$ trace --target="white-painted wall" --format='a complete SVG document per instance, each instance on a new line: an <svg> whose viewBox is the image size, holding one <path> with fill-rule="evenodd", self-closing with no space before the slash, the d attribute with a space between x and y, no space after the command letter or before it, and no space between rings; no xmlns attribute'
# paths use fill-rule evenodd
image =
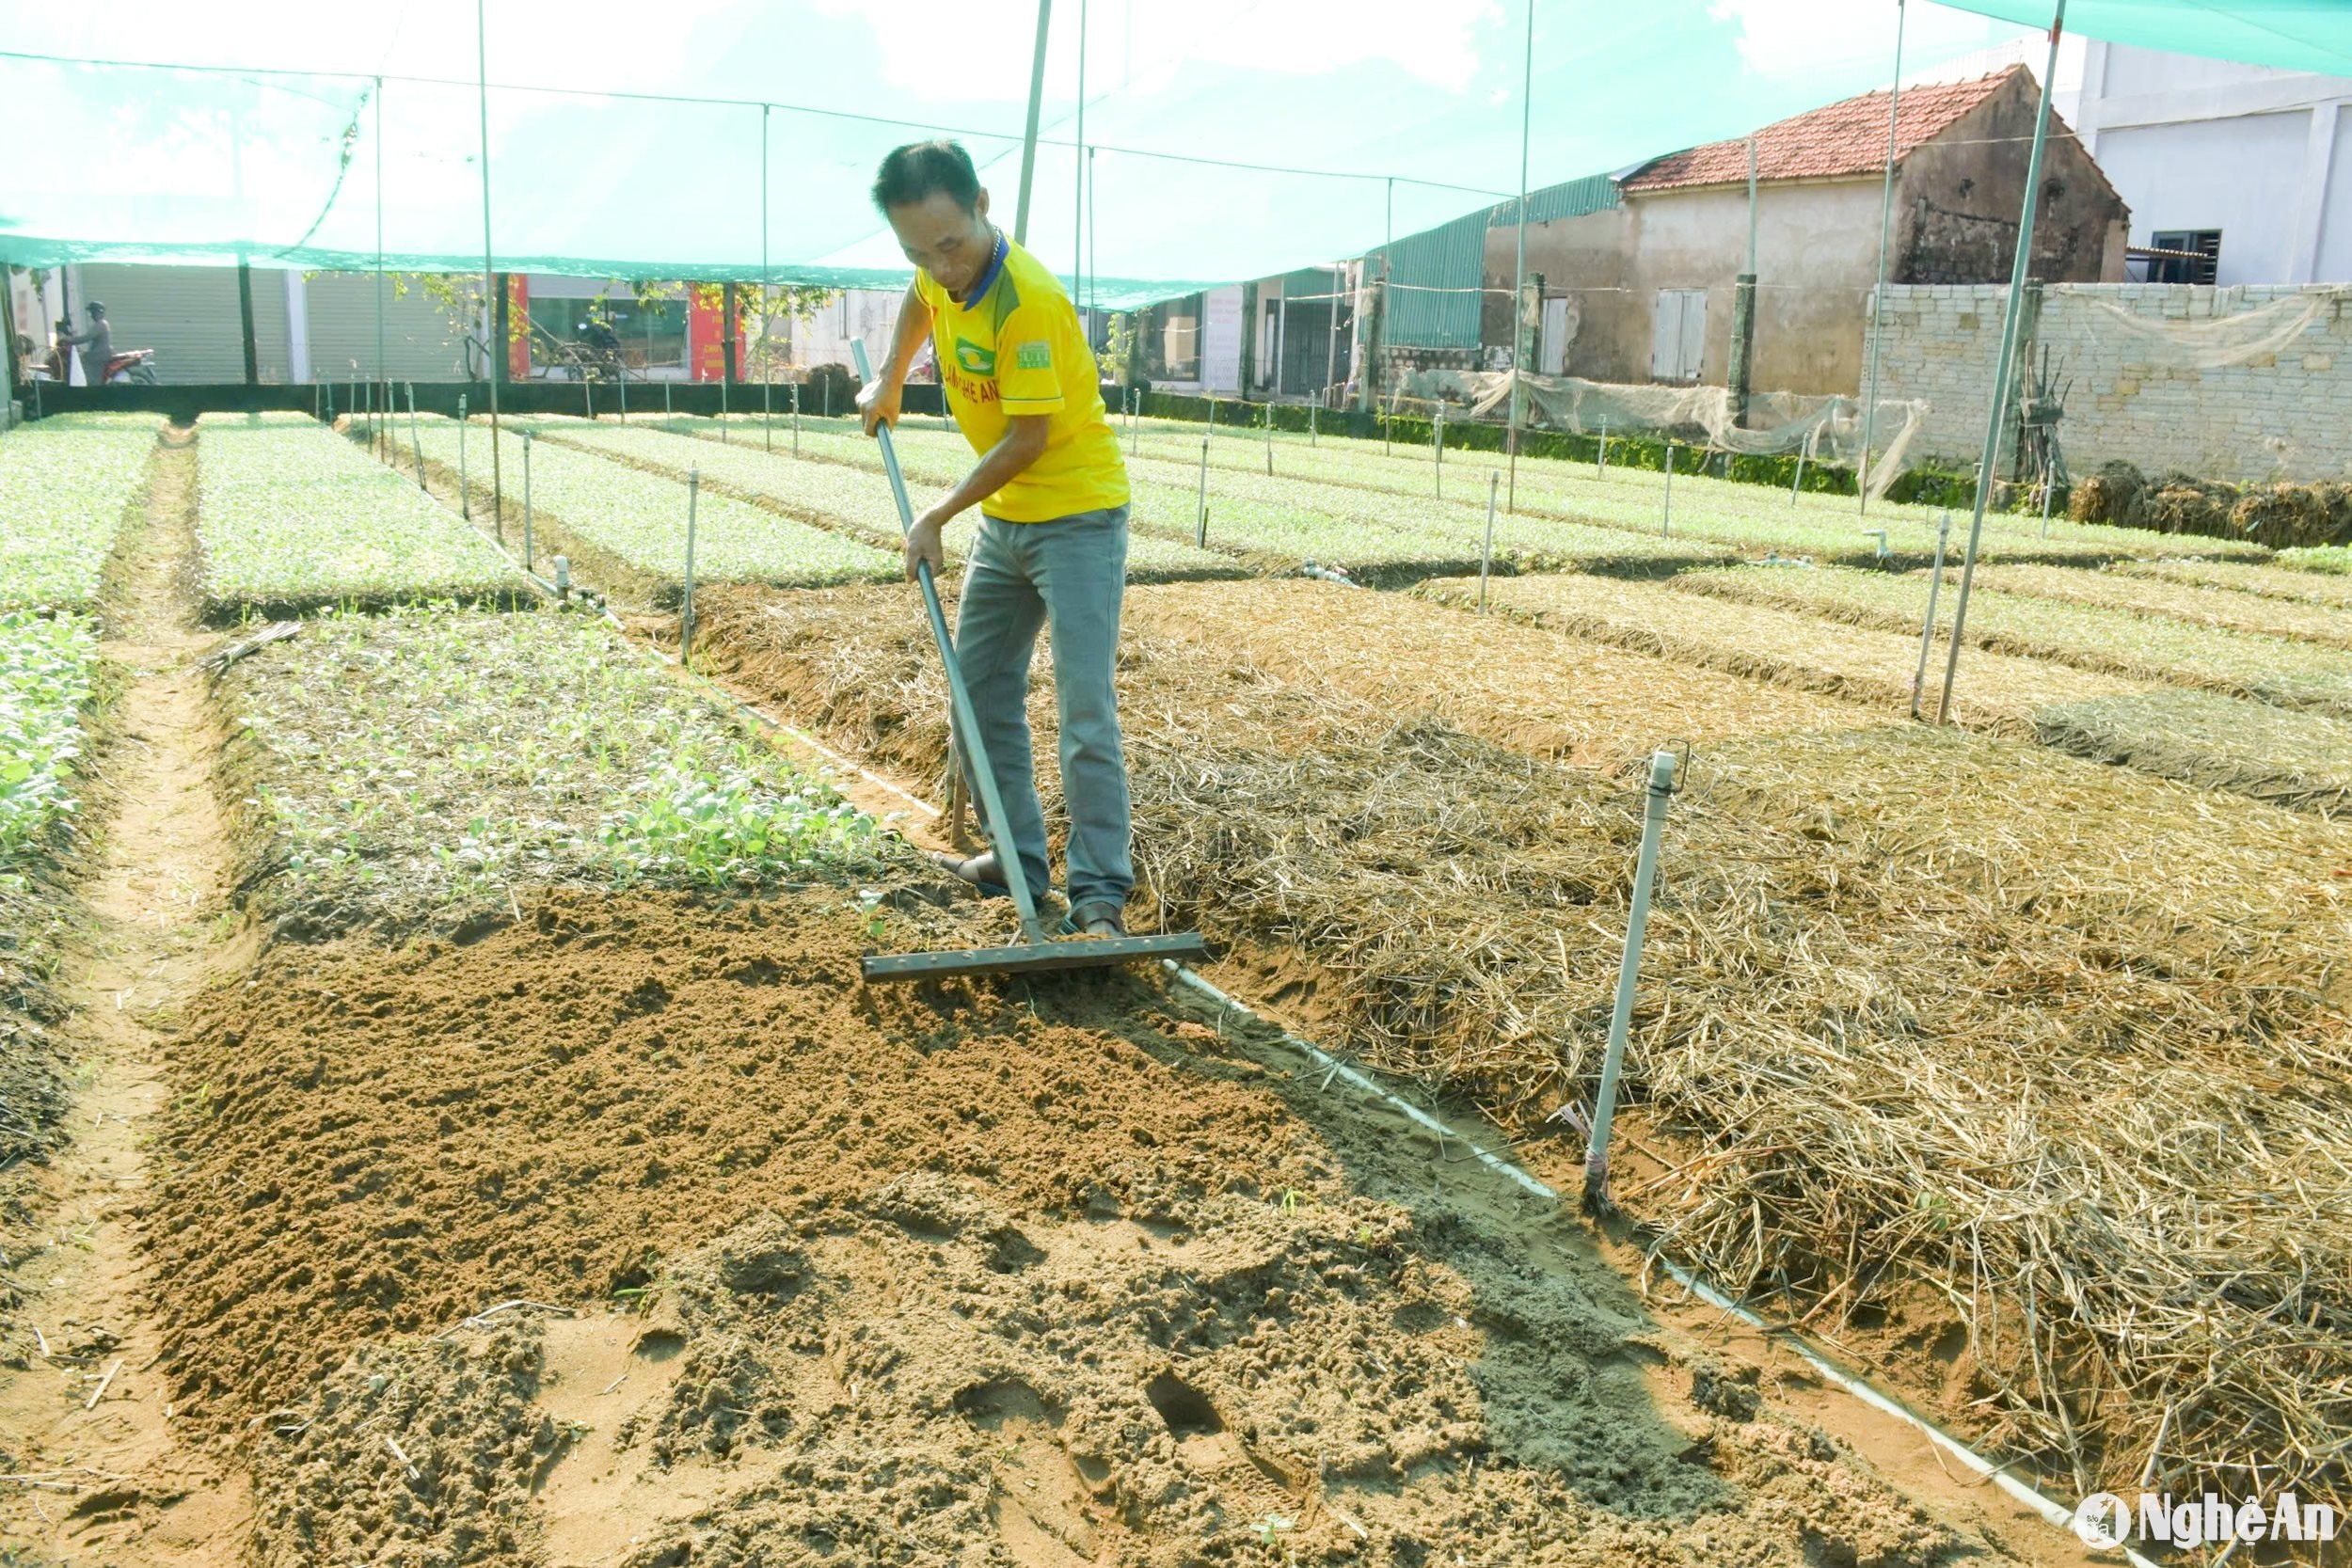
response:
<svg viewBox="0 0 2352 1568"><path fill-rule="evenodd" d="M2062 72L2056 103L2132 209L2130 245L2147 246L2155 232L2217 228L2222 231L2217 282L2225 285L2352 280L2352 140L2340 106L2352 102L2352 79L2278 71L2094 41L2085 45L2078 90L2070 97Z"/></svg>

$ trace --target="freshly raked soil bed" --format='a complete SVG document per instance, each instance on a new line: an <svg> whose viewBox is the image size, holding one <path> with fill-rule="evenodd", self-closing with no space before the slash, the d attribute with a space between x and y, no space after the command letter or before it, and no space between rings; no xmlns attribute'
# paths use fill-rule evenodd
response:
<svg viewBox="0 0 2352 1568"><path fill-rule="evenodd" d="M899 990L858 984L860 948L972 945L1002 928L803 787L798 799L670 789L664 756L708 755L720 719L590 622L559 613L326 618L237 662L223 682L247 908L274 914L277 937L242 978L198 998L179 1035L148 1226L170 1400L191 1428L231 1441L253 1473L253 1563L659 1564L896 1560L1128 1563L1431 1561L1479 1549L1549 1563L2005 1560L1994 1541L1892 1493L1862 1457L1779 1413L1756 1378L1651 1322L1567 1217L1529 1212L1507 1185L1383 1118L1309 1121L1295 1107L1329 1108L1311 1077L1269 1075L1270 1039L1179 1006L1138 976ZM543 832L501 854L509 816Z"/></svg>
<svg viewBox="0 0 2352 1568"><path fill-rule="evenodd" d="M1836 729L1703 746L1668 835L1628 1073L1655 1125L1695 1157L1629 1200L1669 1249L1827 1324L1868 1323L1921 1283L1954 1314L1940 1383L1915 1391L1997 1446L2034 1456L2060 1476L2133 1485L2160 1424L2174 1484L2217 1483L2249 1451L2324 1493L2352 1429L2340 1391L2352 1361L2334 1280L2352 1276L2343 1171L2352 1170L2339 949L2352 928L2343 880L2352 840L2309 818L2026 747L1925 729ZM1324 690L1138 630L1121 657L1147 900L1162 923L1197 925L1285 982L1324 1030L1383 1067L1445 1083L1527 1128L1588 1089L1607 1020L1639 816L1638 788L1508 751L1394 706L1365 718ZM767 701L912 778L935 777L944 746L937 682L912 622L846 592L748 598L713 613L723 658ZM2222 1129L2232 1158L2197 1152L2192 1128ZM1050 755L1050 704L1031 713Z"/></svg>

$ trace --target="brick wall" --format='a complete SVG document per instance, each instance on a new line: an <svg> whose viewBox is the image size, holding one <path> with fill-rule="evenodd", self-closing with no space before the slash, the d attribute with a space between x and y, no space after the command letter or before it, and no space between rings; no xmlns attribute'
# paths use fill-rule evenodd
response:
<svg viewBox="0 0 2352 1568"><path fill-rule="evenodd" d="M2183 468L2216 479L2352 479L2352 289L2279 285L2052 284L2042 287L2038 311L2029 307L2024 341L2033 365L2046 347L2053 379L2066 395L2060 437L2070 471L2083 475L2106 459L2124 459L2151 472ZM1890 286L1884 305L1881 397L1925 399L1932 406L1913 453L1972 468L1979 453L2007 291L2000 285ZM2309 302L2312 316L2299 330L2279 337ZM2008 472L2010 445L2005 437L2000 471ZM2215 324L2249 316L2241 328ZM2119 309L2148 329L2116 319Z"/></svg>

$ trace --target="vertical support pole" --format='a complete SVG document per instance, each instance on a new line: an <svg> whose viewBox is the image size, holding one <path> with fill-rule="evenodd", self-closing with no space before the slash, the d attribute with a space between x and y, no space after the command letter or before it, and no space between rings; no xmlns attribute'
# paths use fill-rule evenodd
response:
<svg viewBox="0 0 2352 1568"><path fill-rule="evenodd" d="M1806 458L1812 448L1815 432L1809 432L1799 450L1790 494L1790 504L1792 508L1796 505L1802 483Z"/></svg>
<svg viewBox="0 0 2352 1568"><path fill-rule="evenodd" d="M771 337L773 303L771 297L770 266L770 229L769 179L770 105L762 103L760 222L761 226L760 338L760 365L762 390L763 450L772 453L772 358Z"/></svg>
<svg viewBox="0 0 2352 1568"><path fill-rule="evenodd" d="M1596 479L1605 477L1607 457L1608 426L1605 419L1600 425L1597 460Z"/></svg>
<svg viewBox="0 0 2352 1568"><path fill-rule="evenodd" d="M419 432L413 382L408 382L405 387L408 407L411 445L421 491L429 493L421 450L421 436Z"/></svg>
<svg viewBox="0 0 2352 1568"><path fill-rule="evenodd" d="M384 147L382 107L384 79L379 73L373 83L375 221L375 276L374 301L376 336L375 380L386 381L386 330L385 319L383 152Z"/></svg>
<svg viewBox="0 0 2352 1568"><path fill-rule="evenodd" d="M1334 266L1334 277L1327 305L1327 374L1323 391L1316 401L1319 405L1330 398L1337 377L1336 351L1338 312L1343 270ZM1314 444L1315 426L1311 410L1311 445Z"/></svg>
<svg viewBox="0 0 2352 1568"><path fill-rule="evenodd" d="M1085 129L1088 0L1078 0L1076 74L1076 106L1073 149L1073 263L1072 299L1073 309L1084 309L1086 169L1087 166Z"/></svg>
<svg viewBox="0 0 2352 1568"><path fill-rule="evenodd" d="M731 368L723 367L720 384L721 393L720 436L723 444L732 444L727 421L729 415L729 383L732 378ZM726 358L730 367L733 359L732 309L722 309L723 323L729 334ZM732 286L726 288L731 298Z"/></svg>
<svg viewBox="0 0 2352 1568"><path fill-rule="evenodd" d="M492 239L487 105L485 0L477 0L477 57L485 254L485 316L493 326L492 356L487 374L493 461L493 518L502 543L502 479L499 437L501 427L499 391L507 348L503 333L505 293L501 277L495 269Z"/></svg>
<svg viewBox="0 0 2352 1568"><path fill-rule="evenodd" d="M627 395L628 377L625 364L616 364L616 392L620 423L625 427L628 422Z"/></svg>
<svg viewBox="0 0 2352 1568"><path fill-rule="evenodd" d="M1441 402L1437 404L1433 420L1433 494L1439 499L1442 496L1442 461L1444 417L1444 405Z"/></svg>
<svg viewBox="0 0 2352 1568"><path fill-rule="evenodd" d="M1527 197L1532 125L1532 65L1535 0L1526 0L1526 21L1523 51L1521 161L1517 217L1516 269L1512 309L1513 348L1507 440L1511 510L1516 514L1516 468L1523 410L1526 340L1525 318Z"/></svg>
<svg viewBox="0 0 2352 1568"><path fill-rule="evenodd" d="M1051 0L1039 0L1031 80L1029 87L1018 189L1014 232L1014 242L1025 245L1027 222L1030 206L1050 24Z"/></svg>
<svg viewBox="0 0 2352 1568"><path fill-rule="evenodd" d="M1273 442L1275 404L1269 401L1265 406L1264 449L1265 472L1271 477L1274 472Z"/></svg>
<svg viewBox="0 0 2352 1568"><path fill-rule="evenodd" d="M1671 494L1677 443L1670 437L1667 444L1665 459L1665 478L1661 519L1661 537L1671 537Z"/></svg>
<svg viewBox="0 0 2352 1568"><path fill-rule="evenodd" d="M1309 417L1311 448L1319 446L1318 428L1319 404L1310 404Z"/></svg>
<svg viewBox="0 0 2352 1568"><path fill-rule="evenodd" d="M671 383L664 381L663 386L665 428L672 434L675 433L673 413L672 391Z"/></svg>
<svg viewBox="0 0 2352 1568"><path fill-rule="evenodd" d="M1498 493L1502 477L1499 471L1490 470L1489 497L1486 511L1480 568L1478 610L1483 615L1487 610L1488 588Z"/></svg>
<svg viewBox="0 0 2352 1568"><path fill-rule="evenodd" d="M2055 459L2046 448L2042 467L2042 491L2039 537L2047 540L2055 484Z"/></svg>
<svg viewBox="0 0 2352 1568"><path fill-rule="evenodd" d="M1672 752L1660 752L1653 754L1625 946L1613 1002L1611 1026L1588 1138L1583 1198L1588 1209L1607 1209L1608 1148L1626 1047L1662 828L1675 784L1676 760Z"/></svg>
<svg viewBox="0 0 2352 1568"><path fill-rule="evenodd" d="M1860 515L1867 515L1870 479L1870 465L1878 393L1883 296L1887 284L1887 260L1890 242L1893 184L1901 72L1900 66L1905 17L1904 0L1898 0L1893 77L1890 85L1889 129L1883 185L1881 229L1875 282L1871 298L1869 365L1864 402L1862 447L1857 485Z"/></svg>
<svg viewBox="0 0 2352 1568"><path fill-rule="evenodd" d="M259 386L259 369L250 265L241 258L237 266L237 279L241 317L244 377L245 386L250 387Z"/></svg>
<svg viewBox="0 0 2352 1568"><path fill-rule="evenodd" d="M796 459L800 454L801 415L801 384L796 381L792 386L791 415L792 454Z"/></svg>
<svg viewBox="0 0 2352 1568"><path fill-rule="evenodd" d="M522 481L523 486L523 543L524 563L526 570L532 570L534 564L533 522L531 468L532 432L527 429L521 433Z"/></svg>
<svg viewBox="0 0 2352 1568"><path fill-rule="evenodd" d="M1941 513L1929 596L1924 619L1918 664L1913 684L1911 716L1915 721L1921 718L1925 678L1931 655L1936 610L1951 523L1951 512L1947 508Z"/></svg>
<svg viewBox="0 0 2352 1568"><path fill-rule="evenodd" d="M583 389L583 400L586 418L593 422L595 416L593 403L593 379L587 372L586 366L581 367L581 383Z"/></svg>
<svg viewBox="0 0 2352 1568"><path fill-rule="evenodd" d="M682 665L690 665L695 627L694 619L695 552L699 476L698 468L690 468L688 479L688 512L686 529L680 637Z"/></svg>
<svg viewBox="0 0 2352 1568"><path fill-rule="evenodd" d="M458 445L460 478L460 515L470 520L469 456L468 440L468 395L461 393L458 400Z"/></svg>
<svg viewBox="0 0 2352 1568"><path fill-rule="evenodd" d="M2056 0L2026 175L2001 341L1988 409L1986 432L1973 500L1972 516L1955 607L1955 621L1943 689L1939 695L1937 724L1945 722L1949 713L1976 562L1997 457L2000 435L2008 416L2018 331L2026 292L2057 59L2062 32L2065 0Z"/></svg>
<svg viewBox="0 0 2352 1568"><path fill-rule="evenodd" d="M1196 546L1206 548L1208 510L1206 497L1206 486L1209 460L1209 439L1204 435L1201 443L1197 507L1197 528Z"/></svg>

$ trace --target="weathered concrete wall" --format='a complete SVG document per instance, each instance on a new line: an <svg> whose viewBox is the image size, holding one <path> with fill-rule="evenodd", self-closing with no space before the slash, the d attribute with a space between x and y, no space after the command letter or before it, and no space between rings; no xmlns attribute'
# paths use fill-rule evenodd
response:
<svg viewBox="0 0 2352 1568"><path fill-rule="evenodd" d="M2352 289L2322 286L2058 285L2045 287L2028 355L2049 350L2052 378L2066 389L2060 437L2070 469L2080 475L2106 459L2128 460L2152 472L2179 468L2219 480L2352 479ZM1926 399L1933 405L1915 451L1968 468L1979 455L2007 290L1999 285L1891 286L1885 304L1882 396ZM2288 334L2306 301L2312 307L2310 323Z"/></svg>
<svg viewBox="0 0 2352 1568"><path fill-rule="evenodd" d="M1912 150L1899 169L1896 198L1897 235L1888 276L1898 282L1929 284L2005 281L2012 268L2037 97L2022 73L1933 140ZM2054 119L2047 138L2029 277L2042 282L2093 283L2122 281L2129 212L2071 131Z"/></svg>

